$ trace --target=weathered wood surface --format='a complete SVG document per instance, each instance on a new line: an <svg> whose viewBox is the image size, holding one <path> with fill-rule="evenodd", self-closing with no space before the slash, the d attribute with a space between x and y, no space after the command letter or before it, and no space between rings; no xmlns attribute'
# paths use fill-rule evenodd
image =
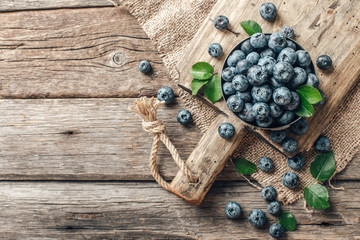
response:
<svg viewBox="0 0 360 240"><path fill-rule="evenodd" d="M233 31L242 33L238 36L228 31L219 31L215 29L211 21L206 19L193 39L178 66L183 78L180 83L189 88L192 78L188 71L195 62L202 61L210 62L215 68L217 72L221 71L224 60L232 48L248 36L241 28L239 22L250 19L257 21L261 26L264 32L272 32L279 31L283 25L293 26L296 34L296 39L312 56L313 62L320 54L327 54L332 57L334 68L331 74L317 71L321 82L320 87L326 95L326 103L316 110L314 116L308 119L309 131L303 136L293 136L298 143L297 153L287 154L278 143L273 145L286 155L290 155L309 150L335 113L337 109L353 86L359 80L360 72L358 65L360 61L360 52L359 22L357 18L360 7L360 2L347 0L331 1L296 1L286 2L281 0L271 1L278 7L278 15L273 23L263 20L259 13L259 8L264 1L245 0L240 2L234 1L218 1L209 16L210 20L223 13L230 19L230 27ZM223 46L224 54L220 59L211 58L205 49L211 42L218 42ZM233 115L227 108L226 103L222 101L216 104L221 110ZM267 131L254 130L272 144ZM340 78L347 81L339 81Z"/></svg>
<svg viewBox="0 0 360 240"><path fill-rule="evenodd" d="M139 239L270 239L268 229L258 230L251 226L247 220L247 216L252 209L257 208L265 210L267 203L260 197L260 192L244 182L219 182L215 183L201 206L196 207L186 203L174 195L161 189L156 183L148 182L95 183L55 182L10 182L0 185L1 209L0 223L1 227L1 239L59 238L64 239L120 239L124 238ZM360 196L360 182L340 182L339 186L346 187L345 191L330 191L332 209L310 215L303 210L303 202L299 201L290 206L282 206L283 210L292 212L298 223L296 231L286 233L287 239L356 239L360 237L359 225L360 205L358 200ZM239 202L244 210L240 220L232 221L226 218L224 212L224 205L231 200ZM277 219L268 215L269 222L274 223Z"/></svg>

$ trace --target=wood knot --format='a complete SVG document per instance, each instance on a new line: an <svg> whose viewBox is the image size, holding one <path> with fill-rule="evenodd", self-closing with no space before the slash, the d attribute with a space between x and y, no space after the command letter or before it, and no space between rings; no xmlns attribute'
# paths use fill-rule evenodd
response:
<svg viewBox="0 0 360 240"><path fill-rule="evenodd" d="M116 65L122 65L126 62L126 58L125 54L124 54L121 52L117 52L113 55L112 60Z"/></svg>

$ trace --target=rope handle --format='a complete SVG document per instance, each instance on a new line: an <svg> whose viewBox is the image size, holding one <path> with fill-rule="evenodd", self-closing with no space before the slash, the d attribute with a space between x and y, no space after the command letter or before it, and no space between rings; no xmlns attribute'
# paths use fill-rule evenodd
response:
<svg viewBox="0 0 360 240"><path fill-rule="evenodd" d="M194 176L192 172L188 169L185 163L181 158L178 152L166 134L165 135L166 126L161 120L157 120L157 111L160 106L164 104L164 102L155 101L154 97L150 98L143 97L134 102L136 108L130 106L129 109L134 112L140 115L142 119L142 125L144 130L149 133L152 133L154 137L149 162L151 172L154 178L164 189L169 190L170 188L169 184L163 179L159 172L156 162L158 152L161 141L167 147L177 165L185 176L192 182L198 182L198 177Z"/></svg>

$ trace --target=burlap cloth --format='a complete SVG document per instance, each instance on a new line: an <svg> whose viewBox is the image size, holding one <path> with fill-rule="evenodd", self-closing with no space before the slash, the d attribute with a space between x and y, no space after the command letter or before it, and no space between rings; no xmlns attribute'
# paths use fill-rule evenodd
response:
<svg viewBox="0 0 360 240"><path fill-rule="evenodd" d="M163 58L164 63L173 81L177 81L178 77L178 73L176 69L176 65L182 54L204 20L216 2L216 0L188 0L184 1L176 0L126 0L122 2L138 20L145 31L154 43ZM259 170L251 176L263 186L272 185L277 189L280 201L286 204L291 203L302 197L302 194L305 187L314 181L310 173L310 165L317 153L310 151L303 154L306 160L306 165L301 171L297 171L300 179L300 185L294 190L290 190L282 185L282 177L287 171L291 170L287 165L287 159L268 145L249 132L239 146L233 157L244 157L248 160L256 164L259 159L264 156L270 157L274 161L275 169L272 173L265 173ZM335 152L336 165L336 173L343 170L359 149L360 141L360 84L357 84L345 101L340 107L338 112L334 117L323 133L330 138L332 150ZM181 97L193 115L194 121L201 131L205 132L212 121L217 114L213 109L195 99L190 95L184 92L179 89Z"/></svg>

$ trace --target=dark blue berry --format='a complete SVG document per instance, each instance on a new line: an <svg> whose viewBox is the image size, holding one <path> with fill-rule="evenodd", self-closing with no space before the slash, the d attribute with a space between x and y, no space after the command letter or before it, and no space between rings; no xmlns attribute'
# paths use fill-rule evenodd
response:
<svg viewBox="0 0 360 240"><path fill-rule="evenodd" d="M236 65L236 72L239 74L247 75L249 69L253 66L252 63L246 60L240 60Z"/></svg>
<svg viewBox="0 0 360 240"><path fill-rule="evenodd" d="M288 26L285 26L281 28L281 33L283 33L285 37L292 39L293 39L295 35L294 36L294 31L292 27Z"/></svg>
<svg viewBox="0 0 360 240"><path fill-rule="evenodd" d="M283 185L288 188L292 189L296 188L299 184L299 178L297 174L293 172L287 172L287 173L283 175Z"/></svg>
<svg viewBox="0 0 360 240"><path fill-rule="evenodd" d="M264 85L258 86L253 86L252 90L251 91L252 98L256 100L258 102L267 102L271 99L272 95L272 91L269 85L265 84Z"/></svg>
<svg viewBox="0 0 360 240"><path fill-rule="evenodd" d="M277 104L281 106L287 105L290 104L292 97L291 91L287 88L285 87L282 87L275 89L273 93L273 101Z"/></svg>
<svg viewBox="0 0 360 240"><path fill-rule="evenodd" d="M215 18L214 23L215 28L216 28L220 30L224 30L228 28L229 24L229 20L226 16L220 15Z"/></svg>
<svg viewBox="0 0 360 240"><path fill-rule="evenodd" d="M271 77L270 80L270 85L273 90L274 90L281 87L285 87L285 84L283 83L278 82L274 77Z"/></svg>
<svg viewBox="0 0 360 240"><path fill-rule="evenodd" d="M165 101L166 104L170 104L173 100L175 96L174 95L173 89L169 87L165 86L166 87L162 87L158 90L157 97L159 101Z"/></svg>
<svg viewBox="0 0 360 240"><path fill-rule="evenodd" d="M285 230L279 223L275 223L271 225L269 231L270 235L274 238L281 238L285 232Z"/></svg>
<svg viewBox="0 0 360 240"><path fill-rule="evenodd" d="M143 60L138 63L138 67L139 71L145 74L147 74L151 72L151 69L152 71L151 65L148 60Z"/></svg>
<svg viewBox="0 0 360 240"><path fill-rule="evenodd" d="M268 73L266 69L265 68L258 65L253 65L248 71L247 78L250 83L255 86L259 86L264 84L267 81L268 77Z"/></svg>
<svg viewBox="0 0 360 240"><path fill-rule="evenodd" d="M242 211L241 210L241 206L236 202L228 202L225 207L225 213L228 218L232 219L236 219L240 217Z"/></svg>
<svg viewBox="0 0 360 240"><path fill-rule="evenodd" d="M273 73L273 67L275 66L276 62L276 61L273 57L267 56L260 58L258 62L258 65L264 68L268 71L268 75L272 75Z"/></svg>
<svg viewBox="0 0 360 240"><path fill-rule="evenodd" d="M307 75L304 69L299 67L295 67L294 70L294 75L293 77L288 84L289 84L289 87L294 90L299 86L305 83L307 79Z"/></svg>
<svg viewBox="0 0 360 240"><path fill-rule="evenodd" d="M237 62L241 61L239 60L244 60L246 57L245 53L243 51L239 50L236 50L230 54L227 60L227 65L230 67L236 67Z"/></svg>
<svg viewBox="0 0 360 240"><path fill-rule="evenodd" d="M275 53L278 53L287 46L287 42L286 39L283 34L279 32L276 32L271 34L268 43L268 47L272 49Z"/></svg>
<svg viewBox="0 0 360 240"><path fill-rule="evenodd" d="M293 157L288 159L288 165L291 169L296 170L301 170L305 164L305 160L303 156L300 154L298 154Z"/></svg>
<svg viewBox="0 0 360 240"><path fill-rule="evenodd" d="M231 95L235 94L236 91L233 86L231 82L225 82L222 87L223 89L224 94L227 95Z"/></svg>
<svg viewBox="0 0 360 240"><path fill-rule="evenodd" d="M327 55L322 55L318 57L316 63L318 67L319 68L323 70L327 70L331 67L332 63L332 59Z"/></svg>
<svg viewBox="0 0 360 240"><path fill-rule="evenodd" d="M293 41L289 40L287 40L287 47L291 48L296 51L296 47L297 48L295 43Z"/></svg>
<svg viewBox="0 0 360 240"><path fill-rule="evenodd" d="M304 50L298 50L297 52L296 50L297 58L297 62L300 67L305 68L309 66L311 62L311 59L309 53Z"/></svg>
<svg viewBox="0 0 360 240"><path fill-rule="evenodd" d="M241 74L239 75L235 75L232 81L233 88L237 91L241 92L245 92L249 87L249 85L250 85L248 80L247 77Z"/></svg>
<svg viewBox="0 0 360 240"><path fill-rule="evenodd" d="M228 67L223 70L221 75L223 80L226 81L227 81L231 82L233 78L236 74L236 70L235 67Z"/></svg>
<svg viewBox="0 0 360 240"><path fill-rule="evenodd" d="M292 111L297 109L299 107L300 103L300 98L298 94L296 92L292 91L291 93L292 95L291 102L288 104L284 106L284 109Z"/></svg>
<svg viewBox="0 0 360 240"><path fill-rule="evenodd" d="M274 20L276 16L277 12L277 10L274 4L267 2L269 3L264 3L260 8L260 14L263 19L270 21Z"/></svg>
<svg viewBox="0 0 360 240"><path fill-rule="evenodd" d="M295 152L297 148L297 145L296 141L290 138L285 139L282 143L282 146L284 150L285 151L291 153Z"/></svg>
<svg viewBox="0 0 360 240"><path fill-rule="evenodd" d="M250 53L254 50L250 43L250 39L247 40L246 40L241 44L240 48L245 54L249 54Z"/></svg>
<svg viewBox="0 0 360 240"><path fill-rule="evenodd" d="M267 206L267 211L271 214L275 216L276 216L280 215L281 211L280 203L276 201L274 201L270 202Z"/></svg>
<svg viewBox="0 0 360 240"><path fill-rule="evenodd" d="M270 202L275 201L277 197L277 191L271 186L267 186L263 188L261 192L261 195L264 200Z"/></svg>
<svg viewBox="0 0 360 240"><path fill-rule="evenodd" d="M257 33L253 34L250 38L250 43L253 48L264 48L267 44L267 40L264 34L262 33Z"/></svg>
<svg viewBox="0 0 360 240"><path fill-rule="evenodd" d="M223 53L223 49L221 45L218 43L211 43L208 47L208 51L209 55L215 58L219 58Z"/></svg>
<svg viewBox="0 0 360 240"><path fill-rule="evenodd" d="M309 127L308 123L307 122L304 118L302 118L290 126L290 129L294 134L299 135L303 135L308 131Z"/></svg>
<svg viewBox="0 0 360 240"><path fill-rule="evenodd" d="M256 52L252 52L250 53L246 56L246 60L250 62L254 65L257 64L260 58L260 54Z"/></svg>
<svg viewBox="0 0 360 240"><path fill-rule="evenodd" d="M284 130L280 130L278 131L271 131L270 134L270 138L273 142L278 143L282 143L282 142L286 137L286 132Z"/></svg>
<svg viewBox="0 0 360 240"><path fill-rule="evenodd" d="M223 123L219 126L218 131L220 136L225 139L231 139L233 136L235 132L235 130L234 126L230 123Z"/></svg>
<svg viewBox="0 0 360 240"><path fill-rule="evenodd" d="M238 114L239 118L247 122L253 122L255 119L254 112L253 114L252 108L252 104L250 103L246 103L245 102L244 107L240 113Z"/></svg>
<svg viewBox="0 0 360 240"><path fill-rule="evenodd" d="M260 53L260 57L262 58L268 56L274 58L276 57L276 55L274 51L272 49L268 48L264 50Z"/></svg>
<svg viewBox="0 0 360 240"><path fill-rule="evenodd" d="M279 124L282 125L286 125L290 123L293 119L295 115L294 114L292 111L288 111L288 110L286 111L277 119Z"/></svg>
<svg viewBox="0 0 360 240"><path fill-rule="evenodd" d="M267 117L263 119L256 119L256 122L257 126L264 128L267 128L271 126L273 122L273 118L270 116Z"/></svg>
<svg viewBox="0 0 360 240"><path fill-rule="evenodd" d="M272 116L274 118L278 118L283 112L283 108L280 106L274 103L270 103L269 108L270 106L270 116Z"/></svg>
<svg viewBox="0 0 360 240"><path fill-rule="evenodd" d="M316 151L322 152L326 152L329 151L330 147L330 141L327 136L321 135L316 141L314 145Z"/></svg>
<svg viewBox="0 0 360 240"><path fill-rule="evenodd" d="M191 113L187 110L180 110L177 115L177 121L184 126L188 126L192 121L192 117Z"/></svg>
<svg viewBox="0 0 360 240"><path fill-rule="evenodd" d="M281 51L278 56L277 61L280 62L286 62L292 65L294 65L297 59L297 55L294 49L290 48L291 47L287 47L282 50Z"/></svg>
<svg viewBox="0 0 360 240"><path fill-rule="evenodd" d="M272 160L271 159L266 157L263 157L259 160L258 164L259 168L263 171L268 173L272 171L274 169L274 165Z"/></svg>
<svg viewBox="0 0 360 240"><path fill-rule="evenodd" d="M237 95L234 95L230 96L227 100L227 105L230 110L234 112L240 112L243 108L244 103L243 102L239 96Z"/></svg>
<svg viewBox="0 0 360 240"><path fill-rule="evenodd" d="M236 92L236 96L237 94L243 101L244 102L250 102L252 101L252 97L250 92L249 91L245 92L238 92L240 91Z"/></svg>
<svg viewBox="0 0 360 240"><path fill-rule="evenodd" d="M294 70L291 64L290 64L286 62L278 62L273 68L273 75L276 80L282 83L286 83L290 81L293 78L294 74Z"/></svg>
<svg viewBox="0 0 360 240"><path fill-rule="evenodd" d="M258 228L264 227L267 221L266 215L265 214L262 210L256 209L255 209L251 211L248 217L249 222L254 226Z"/></svg>
<svg viewBox="0 0 360 240"><path fill-rule="evenodd" d="M309 73L307 79L306 84L315 88L318 88L319 86L319 81L316 75L312 73Z"/></svg>
<svg viewBox="0 0 360 240"><path fill-rule="evenodd" d="M258 102L253 105L252 109L254 113L256 120L263 120L268 117L270 113L270 109L268 105L266 103Z"/></svg>

